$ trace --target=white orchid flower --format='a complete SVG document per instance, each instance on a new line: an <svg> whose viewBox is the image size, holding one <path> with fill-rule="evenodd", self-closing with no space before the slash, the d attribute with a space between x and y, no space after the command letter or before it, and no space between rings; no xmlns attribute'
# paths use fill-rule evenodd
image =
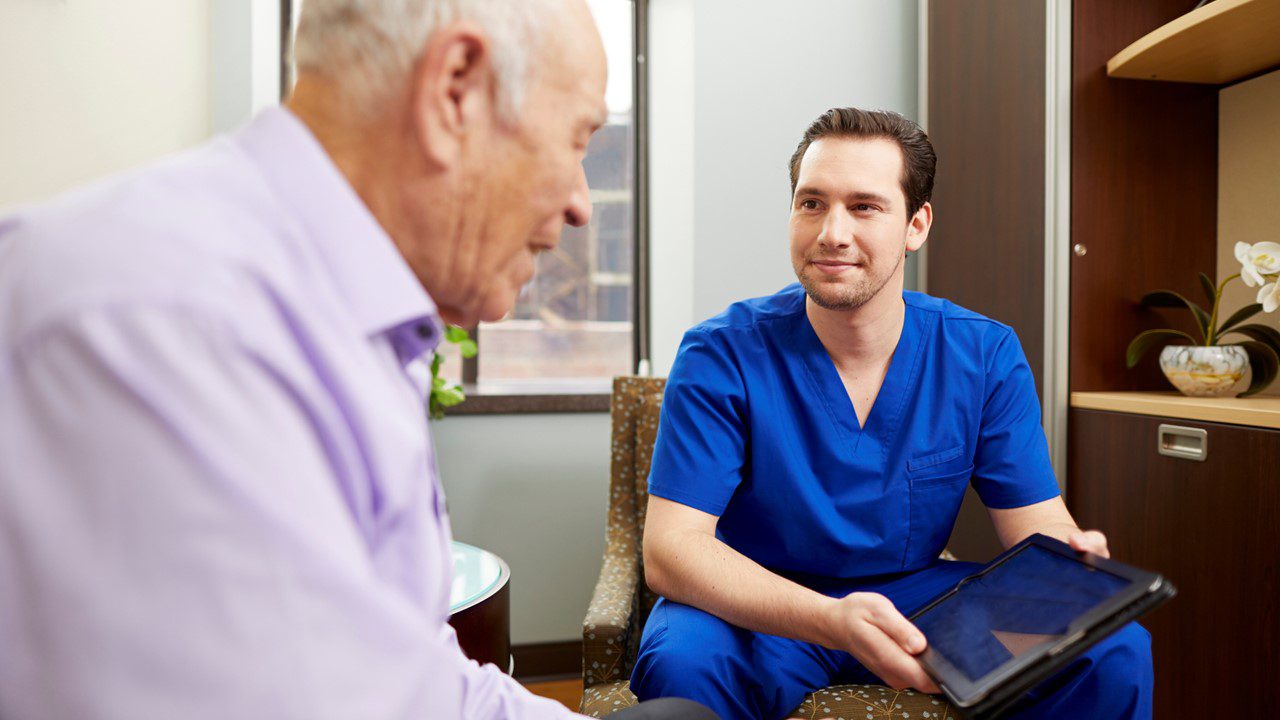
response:
<svg viewBox="0 0 1280 720"><path fill-rule="evenodd" d="M1265 283L1264 276L1280 274L1280 243L1266 241L1251 245L1243 242L1238 242L1234 249L1235 257L1242 264L1241 273L1243 282L1249 287L1257 287Z"/></svg>
<svg viewBox="0 0 1280 720"><path fill-rule="evenodd" d="M1280 307L1280 281L1272 282L1261 287L1257 295L1256 302L1262 304L1264 312L1272 312Z"/></svg>

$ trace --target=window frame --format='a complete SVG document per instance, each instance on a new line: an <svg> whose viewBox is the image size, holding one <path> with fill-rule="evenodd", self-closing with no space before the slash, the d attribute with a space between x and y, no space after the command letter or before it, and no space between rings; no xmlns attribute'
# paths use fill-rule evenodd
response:
<svg viewBox="0 0 1280 720"><path fill-rule="evenodd" d="M631 2L632 28L633 151L634 155L632 239L633 263L632 306L632 358L636 367L649 359L650 320L649 315L649 232L648 81L647 59L648 39L648 0L618 0ZM519 383L504 383L501 388L484 388L478 384L478 356L462 360L461 380L467 400L447 410L448 415L517 414L608 412L611 394L611 380L584 380L580 386L560 385L564 390L551 392L535 381L523 386ZM293 83L293 69L291 61L295 0L281 0L281 101L285 100ZM474 327L468 329L483 353L481 333Z"/></svg>
<svg viewBox="0 0 1280 720"><path fill-rule="evenodd" d="M632 4L633 151L634 155L632 232L633 270L632 297L632 355L635 366L649 359L649 289L648 118L648 81L647 60L648 38L648 0L622 0ZM462 361L462 386L467 400L447 410L447 415L522 414L608 412L611 395L611 381L584 380L579 387L570 386L561 391L551 392L535 381L522 387L520 383L503 383L502 388L485 388L478 384L479 355ZM480 353L484 352L482 334L474 327L468 330L476 342Z"/></svg>

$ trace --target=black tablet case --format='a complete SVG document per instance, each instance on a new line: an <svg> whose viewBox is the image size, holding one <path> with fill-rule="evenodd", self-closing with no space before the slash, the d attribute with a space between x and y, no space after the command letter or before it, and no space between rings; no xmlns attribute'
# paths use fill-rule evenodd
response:
<svg viewBox="0 0 1280 720"><path fill-rule="evenodd" d="M993 720L1009 710L1025 693L1063 668L1070 662L1098 642L1132 621L1174 597L1176 589L1161 576L1156 587L1086 631L1079 639L1054 654L1050 654L1005 681L972 706L961 706L945 686L941 686L953 708L964 717L973 720ZM981 574L1033 542L1035 538L1052 540L1043 536L1032 536L1000 555L975 575ZM913 620L954 593L964 581L927 604L908 619Z"/></svg>

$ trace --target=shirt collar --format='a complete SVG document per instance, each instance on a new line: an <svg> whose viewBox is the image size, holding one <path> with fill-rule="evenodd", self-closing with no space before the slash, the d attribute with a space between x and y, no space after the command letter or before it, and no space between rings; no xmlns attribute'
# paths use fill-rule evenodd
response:
<svg viewBox="0 0 1280 720"><path fill-rule="evenodd" d="M410 269L403 256L304 123L282 106L263 111L234 138L256 165L283 206L294 214L306 231L306 239L317 252L364 331L370 335L387 335L402 361L413 359L437 347L444 330L435 304Z"/></svg>

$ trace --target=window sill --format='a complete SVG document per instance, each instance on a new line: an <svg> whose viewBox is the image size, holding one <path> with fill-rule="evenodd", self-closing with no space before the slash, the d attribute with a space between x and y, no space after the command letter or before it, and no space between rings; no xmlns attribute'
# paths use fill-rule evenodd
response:
<svg viewBox="0 0 1280 720"><path fill-rule="evenodd" d="M593 413L604 413L610 410L611 380L563 383L540 383L488 385L484 384L462 386L467 399L459 405L446 409L445 416L516 414Z"/></svg>

